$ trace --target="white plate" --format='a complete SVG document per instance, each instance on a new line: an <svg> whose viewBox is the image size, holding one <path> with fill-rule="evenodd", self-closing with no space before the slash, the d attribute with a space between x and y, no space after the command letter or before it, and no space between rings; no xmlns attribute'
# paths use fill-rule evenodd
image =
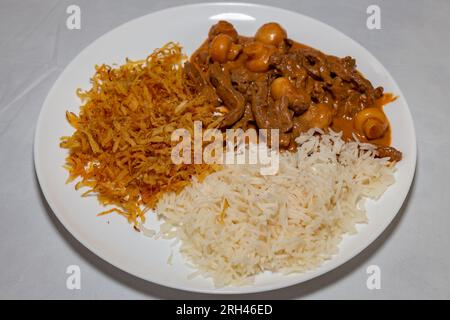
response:
<svg viewBox="0 0 450 320"><path fill-rule="evenodd" d="M365 248L381 234L398 212L409 190L414 174L416 159L416 143L413 122L405 99L395 81L381 63L359 44L328 25L300 14L276 8L258 5L217 3L192 5L172 8L147 15L125 24L102 36L86 48L69 64L53 86L44 103L36 128L34 151L35 165L40 185L47 200L55 214L70 233L89 249L108 262L125 271L149 281L170 287L200 292L221 293L243 293L264 291L288 286L308 280L331 270L349 260ZM95 214L103 210L94 197L82 198L72 184L66 185L67 172L62 168L67 152L59 148L59 137L72 134L73 130L65 119L65 110L78 112L80 103L74 92L78 88L89 89L89 80L93 73L95 64L123 63L125 58L138 59L144 58L156 48L169 41L176 41L182 44L186 52L190 54L204 40L211 25L222 18L233 23L241 35L252 35L261 24L270 21L280 22L287 31L290 38L338 56L349 56L355 57L360 71L375 85L382 85L386 91L399 95L399 99L385 108L393 128L393 145L403 152L404 158L397 166L396 181L377 203L368 202L369 224L359 226L357 235L345 237L340 246L340 252L319 268L307 273L286 275L266 273L257 277L255 284L242 287L229 287L215 289L211 280L198 277L190 280L186 277L194 271L186 266L175 248L171 248L169 241L149 239L133 231L125 220L116 214L98 218ZM173 266L168 265L167 260L173 250Z"/></svg>

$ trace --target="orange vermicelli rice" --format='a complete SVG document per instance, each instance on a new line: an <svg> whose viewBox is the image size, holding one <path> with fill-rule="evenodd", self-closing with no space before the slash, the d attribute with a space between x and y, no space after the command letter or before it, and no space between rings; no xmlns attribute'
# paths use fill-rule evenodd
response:
<svg viewBox="0 0 450 320"><path fill-rule="evenodd" d="M114 206L102 214L106 214L114 211L125 216L134 226L145 220L145 211L149 208L153 208L164 193L170 191L179 192L190 183L191 177L196 176L200 179L219 168L208 164L176 165L171 161L171 149L177 142L171 142L171 134L175 129L184 128L193 131L193 121L202 121L204 128L213 127L221 120L213 116L215 107L202 92L189 83L182 66L185 59L180 46L174 43L168 43L163 47L154 51L147 59L139 61L126 60L125 64L114 68L107 65L96 66L96 72L91 80L92 86L88 91L77 90L77 94L83 102L78 115L66 111L67 120L76 131L70 136L62 137L60 146L69 150L65 165L70 175L68 181L81 178L74 188L89 187L82 195L96 194L101 204Z"/></svg>

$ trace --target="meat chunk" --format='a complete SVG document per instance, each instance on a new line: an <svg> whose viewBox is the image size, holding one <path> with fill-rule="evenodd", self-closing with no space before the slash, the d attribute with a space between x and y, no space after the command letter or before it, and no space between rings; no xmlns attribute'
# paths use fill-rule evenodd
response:
<svg viewBox="0 0 450 320"><path fill-rule="evenodd" d="M402 158L402 152L401 152L396 149L392 147L384 146L380 146L376 148L377 157L379 158L383 158L388 157L390 161L397 162L401 160Z"/></svg>
<svg viewBox="0 0 450 320"><path fill-rule="evenodd" d="M249 103L248 102L245 106L244 114L240 120L234 124L233 128L240 128L246 130L253 125L251 123L255 121L251 107L251 104Z"/></svg>
<svg viewBox="0 0 450 320"><path fill-rule="evenodd" d="M329 78L333 79L337 77L345 81L351 81L354 70L356 66L356 63L354 59L350 57L346 57L342 59L334 56L327 56L327 64L329 71Z"/></svg>
<svg viewBox="0 0 450 320"><path fill-rule="evenodd" d="M327 56L327 65L331 76L334 75L338 78L348 83L355 92L359 95L357 103L354 105L358 105L362 108L366 108L373 107L376 99L382 96L383 88L381 87L374 89L370 81L363 77L356 69L356 63L354 59L350 57L346 57L341 59L333 56Z"/></svg>
<svg viewBox="0 0 450 320"><path fill-rule="evenodd" d="M245 95L249 94L249 89L253 82L254 83L258 78L258 74L255 73L250 71L245 68L236 68L231 71L231 79L232 83L236 88L238 91Z"/></svg>
<svg viewBox="0 0 450 320"><path fill-rule="evenodd" d="M201 75L200 71L196 68L194 64L189 62L185 62L184 67L183 69L186 74L187 77L194 85L199 86L204 86L207 84L206 81Z"/></svg>
<svg viewBox="0 0 450 320"><path fill-rule="evenodd" d="M274 54L270 57L269 62L278 72L281 75L290 79L294 82L297 87L303 82L304 82L308 74L305 68L301 64L301 60L302 56L298 54L298 51L294 51L286 54L279 52Z"/></svg>
<svg viewBox="0 0 450 320"><path fill-rule="evenodd" d="M294 90L293 95L290 100L289 108L294 111L296 115L300 115L307 110L311 102L311 94L312 88L308 88L308 75L306 69L302 67L299 62L299 58L294 51L294 53L287 53L289 54L279 53L275 54L271 57L270 62L276 69L280 75L291 80L294 85Z"/></svg>
<svg viewBox="0 0 450 320"><path fill-rule="evenodd" d="M287 54L281 53L276 54L271 57L271 64L284 76L288 77L294 81L298 91L304 94L305 98L303 103L309 103L308 98L312 98L315 103L324 103L330 93L332 98L339 101L341 105L351 105L353 108L347 108L346 114L351 116L362 109L372 107L377 99L382 95L383 90L381 87L374 89L371 83L360 74L356 69L356 63L354 59L350 57L340 58L330 55L326 55L319 51L311 48L297 48L289 51Z"/></svg>
<svg viewBox="0 0 450 320"><path fill-rule="evenodd" d="M245 110L245 99L243 95L233 88L230 76L228 71L222 69L219 63L215 63L210 66L209 71L209 75L211 83L215 88L217 94L222 101L230 110L226 115L221 124L222 127L227 127L232 125L238 121L243 115Z"/></svg>
<svg viewBox="0 0 450 320"><path fill-rule="evenodd" d="M252 96L252 111L258 127L262 129L279 129L279 145L282 147L289 147L291 134L286 133L293 127L292 118L293 114L289 111L288 106L289 103L287 97L283 97L273 103L268 103L271 101L269 97L269 78L267 75L259 78L253 85ZM272 133L268 132L269 136ZM267 142L269 143L271 137Z"/></svg>
<svg viewBox="0 0 450 320"><path fill-rule="evenodd" d="M201 72L194 63L185 62L183 70L186 74L186 77L191 81L192 85L196 88L197 92L203 92L204 95L207 96L210 101L214 104L218 104L219 98L216 93L214 89L209 85L207 81L204 77Z"/></svg>
<svg viewBox="0 0 450 320"><path fill-rule="evenodd" d="M208 86L213 91L218 105L225 105L229 111L225 115L220 123L220 128L242 128L279 129L280 137L280 146L290 149L295 143L294 139L300 134L310 128L319 128L326 129L331 126L343 132L349 139L360 130L355 129L352 120L363 109L381 106L389 101L383 99L383 87L375 87L357 69L355 59L349 56L342 58L326 54L321 51L293 41L284 36L283 41L274 46L264 45L253 37L239 36L233 25L225 21L220 21L211 27L207 39L191 58L192 65L186 64L186 73L196 91ZM377 157L387 156L393 161L400 161L402 154L393 148L381 147L377 151ZM226 53L227 59L212 59L212 43L219 43L222 38L227 39L223 44L221 53ZM228 47L230 37L240 48L236 53ZM250 65L257 60L261 60L263 67L257 68Z"/></svg>
<svg viewBox="0 0 450 320"><path fill-rule="evenodd" d="M253 83L252 94L252 99L251 108L256 122L259 128L265 129L269 129L269 122L267 114L268 101L269 95L269 88L268 81L267 77L262 77Z"/></svg>
<svg viewBox="0 0 450 320"><path fill-rule="evenodd" d="M292 112L289 111L288 107L289 103L287 97L283 96L282 98L276 101L271 105L269 106L268 113L269 128L279 128L281 133L285 133L289 131L293 127L292 116Z"/></svg>

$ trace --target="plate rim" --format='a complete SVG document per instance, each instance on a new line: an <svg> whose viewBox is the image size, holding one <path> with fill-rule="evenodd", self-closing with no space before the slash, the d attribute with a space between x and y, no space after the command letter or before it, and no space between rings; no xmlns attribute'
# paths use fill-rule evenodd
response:
<svg viewBox="0 0 450 320"><path fill-rule="evenodd" d="M78 53L64 68L54 82L41 107L35 128L33 146L33 160L37 179L45 200L58 220L71 235L86 248L107 263L132 276L164 287L191 292L214 294L246 294L271 291L295 286L321 276L343 265L353 259L365 250L384 233L387 228L398 215L402 207L406 202L412 186L417 164L417 146L416 131L411 111L406 98L396 81L385 67L373 54L360 43L334 27L322 21L299 12L269 5L241 2L206 2L175 6L171 6L163 9L150 12L127 21L102 34L82 49ZM44 114L49 105L48 101L61 81L65 72L78 58L82 54L92 46L101 38L134 21L144 19L148 16L174 10L181 10L187 7L205 7L203 6L230 7L256 7L266 9L273 9L290 14L298 15L325 25L354 43L365 54L382 66L396 92L403 100L412 130L412 146L411 153L412 169L408 172L407 181L407 186L401 195L402 199L391 218L385 220L380 229L373 237L366 237L362 245L339 263L327 265L320 272L309 275L305 273L304 279L296 280L289 284L272 284L259 287L254 285L239 287L232 286L226 287L226 291L214 289L205 289L167 284L157 279L149 279L130 270L126 267L112 261L112 259L93 246L79 234L76 228L72 228L62 214L56 210L56 206L49 195L44 181L41 159L39 152L39 135L41 131ZM334 256L329 261L333 260Z"/></svg>

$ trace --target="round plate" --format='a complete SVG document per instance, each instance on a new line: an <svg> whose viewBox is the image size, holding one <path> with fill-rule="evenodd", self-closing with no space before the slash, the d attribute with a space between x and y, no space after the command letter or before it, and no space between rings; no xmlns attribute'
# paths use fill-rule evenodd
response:
<svg viewBox="0 0 450 320"><path fill-rule="evenodd" d="M69 232L88 248L102 258L117 267L143 279L170 287L199 292L220 293L241 293L258 292L285 287L308 280L331 270L351 259L376 239L394 218L405 199L413 179L416 159L416 141L412 118L405 99L395 81L378 60L360 45L342 33L327 25L304 15L272 7L249 4L200 4L171 8L144 16L127 23L102 36L82 51L65 69L49 92L40 114L35 134L34 155L36 171L43 192L52 210ZM178 41L189 55L205 39L211 25L221 19L231 21L241 35L253 35L259 26L270 21L280 22L287 31L290 38L309 45L327 53L342 57L350 55L356 59L360 71L375 85L383 86L386 92L392 92L400 97L385 108L393 129L393 145L404 153L404 158L397 166L396 183L389 188L379 201L367 203L369 223L365 225L358 225L358 234L345 237L341 244L339 253L318 268L306 273L286 275L267 273L257 276L254 284L241 287L228 287L216 289L211 280L200 277L188 280L188 275L194 271L187 266L170 241L147 238L132 229L125 219L117 215L97 217L97 213L105 209L98 204L95 197L81 198L81 192L74 191L74 184L65 184L68 174L62 166L68 153L59 147L59 137L72 134L73 130L65 119L66 109L78 113L80 102L75 93L77 88L88 89L95 64L123 64L126 57L133 59L142 59L154 50L169 41ZM149 213L149 224L156 224L153 214ZM168 258L173 253L172 265L168 264Z"/></svg>

